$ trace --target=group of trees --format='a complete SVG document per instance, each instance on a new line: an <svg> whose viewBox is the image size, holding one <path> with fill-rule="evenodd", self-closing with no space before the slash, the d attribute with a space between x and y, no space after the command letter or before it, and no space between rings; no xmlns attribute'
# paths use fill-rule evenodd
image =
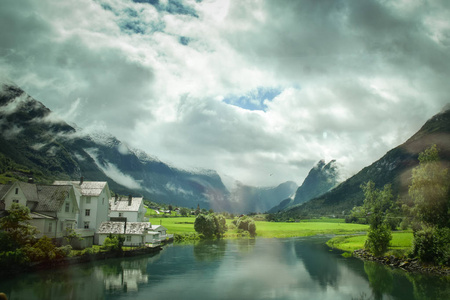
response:
<svg viewBox="0 0 450 300"><path fill-rule="evenodd" d="M226 222L225 216L218 214L198 214L196 218L194 223L194 227L195 231L202 235L206 238L213 238L211 237L221 238L228 229Z"/></svg>
<svg viewBox="0 0 450 300"><path fill-rule="evenodd" d="M419 166L413 169L411 184L408 192L409 198L394 201L390 185L385 185L382 190L376 189L374 183L370 181L362 186L365 196L364 204L360 207L355 207L352 212L351 220L365 217L370 226L366 243L366 248L376 255L384 254L388 248L391 237L391 229L395 229L402 221L401 228L412 227L414 236L412 252L413 256L418 257L423 261L446 265L450 265L450 177L448 171L439 158L437 146L433 145L419 155Z"/></svg>
<svg viewBox="0 0 450 300"><path fill-rule="evenodd" d="M209 213L211 214L198 214L196 218L194 223L194 227L195 231L205 238L209 239L214 237L219 238L223 237L223 236L228 229L225 216L220 214ZM256 236L256 227L255 223L253 219L247 216L242 216L232 221L233 225L237 228L238 232L247 232L252 236Z"/></svg>

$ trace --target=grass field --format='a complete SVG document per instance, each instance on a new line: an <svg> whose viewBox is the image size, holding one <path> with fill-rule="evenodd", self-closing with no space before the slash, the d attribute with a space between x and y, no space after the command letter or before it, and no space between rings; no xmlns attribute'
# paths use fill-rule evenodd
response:
<svg viewBox="0 0 450 300"><path fill-rule="evenodd" d="M308 220L295 223L255 221L256 227L257 237L270 238L282 238L304 236L308 236L320 234L352 234L365 231L368 229L368 225L350 224L342 222L336 222L336 219L317 219L314 221ZM150 218L150 222L156 225L162 225L168 229L168 233L173 234L195 233L194 227L195 217L160 218L156 217ZM232 238L236 236L236 231L230 230L225 234L225 238ZM227 224L231 226L231 220L227 220Z"/></svg>
<svg viewBox="0 0 450 300"><path fill-rule="evenodd" d="M338 236L331 239L327 242L328 246L349 252L352 252L359 249L364 248L364 244L367 238L367 235L360 235L356 236ZM411 247L412 243L413 236L412 232L393 232L392 237L391 244L389 248L391 250L405 250Z"/></svg>

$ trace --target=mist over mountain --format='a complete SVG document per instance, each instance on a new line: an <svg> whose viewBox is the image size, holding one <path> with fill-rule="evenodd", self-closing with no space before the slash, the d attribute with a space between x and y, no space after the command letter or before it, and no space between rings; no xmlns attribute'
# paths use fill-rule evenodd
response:
<svg viewBox="0 0 450 300"><path fill-rule="evenodd" d="M422 126L420 130L405 142L397 147L389 151L382 157L353 176L340 184L329 192L315 198L301 205L290 208L284 214L289 217L296 217L304 215L339 215L347 213L355 206L362 205L364 196L360 186L370 180L374 182L377 188L381 188L386 184L391 184L394 195L402 197L407 195L409 186L411 182L412 169L419 165L418 155L431 145L436 144L439 150L439 155L443 164L450 166L450 105L446 105L442 111L431 118Z"/></svg>
<svg viewBox="0 0 450 300"><path fill-rule="evenodd" d="M229 191L216 171L212 170L183 170L167 164L141 150L131 148L107 132L100 131L87 133L66 123L42 104L31 97L11 82L3 81L1 85L0 100L0 153L3 158L32 170L31 176L41 178L48 183L55 179L77 179L83 176L85 180L108 181L111 190L120 194L139 194L152 201L186 207L212 208L216 211L227 211L235 213L243 213L255 211L265 211L295 191L296 187L295 183L289 182L270 188L259 188L238 184L236 189ZM4 166L2 173L10 171Z"/></svg>
<svg viewBox="0 0 450 300"><path fill-rule="evenodd" d="M310 171L300 187L298 187L294 197L285 199L276 206L270 209L268 212L272 213L284 210L299 204L304 203L327 192L338 184L339 180L339 174L338 167L336 160L332 160L327 164L324 160L320 160Z"/></svg>

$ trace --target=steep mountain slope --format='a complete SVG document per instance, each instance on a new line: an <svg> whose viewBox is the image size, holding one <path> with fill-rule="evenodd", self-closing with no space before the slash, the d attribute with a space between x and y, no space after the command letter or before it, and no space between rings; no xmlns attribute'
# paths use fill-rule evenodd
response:
<svg viewBox="0 0 450 300"><path fill-rule="evenodd" d="M279 203L279 204L268 211L270 213L281 211L293 206L304 203L327 192L338 184L338 175L339 177L338 167L335 160L331 160L327 165L324 160L321 160L311 169L301 186L297 190L294 198L288 198Z"/></svg>
<svg viewBox="0 0 450 300"><path fill-rule="evenodd" d="M434 143L439 147L439 154L441 159L445 164L450 165L450 107L446 106L443 111L436 115L426 122L420 130L404 143L388 152L380 159L362 170L329 192L321 196L317 197L302 205L294 207L286 212L287 216L293 217L306 214L333 214L337 215L350 210L355 206L362 205L364 197L360 187L364 183L371 180L375 183L376 187L380 188L387 184L392 184L393 193L402 196L407 195L408 187L410 183L412 169L418 165L418 154Z"/></svg>
<svg viewBox="0 0 450 300"><path fill-rule="evenodd" d="M256 188L243 186L232 193L226 188L217 172L211 170L189 171L176 168L168 165L138 149L132 149L108 133L100 132L88 135L61 120L42 104L31 97L14 84L2 82L0 87L0 168L4 173L6 161L11 166L11 161L33 170L34 174L40 173L39 179L48 183L56 179L77 179L83 176L85 180L95 180L108 181L110 188L115 192L122 194L139 194L150 200L179 206L190 207L212 208L216 211L229 211L235 213L265 210L291 194L296 188L289 182L274 188Z"/></svg>

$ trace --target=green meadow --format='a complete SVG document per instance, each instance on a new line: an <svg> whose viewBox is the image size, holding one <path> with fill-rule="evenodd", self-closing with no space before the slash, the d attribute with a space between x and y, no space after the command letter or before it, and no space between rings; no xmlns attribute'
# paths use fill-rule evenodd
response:
<svg viewBox="0 0 450 300"><path fill-rule="evenodd" d="M256 227L257 237L268 238L282 238L317 235L322 234L354 234L364 232L368 229L368 225L354 224L345 223L342 219L316 219L312 220L307 220L293 223L279 222L255 221ZM173 234L178 234L195 233L194 227L195 217L177 217L173 218L165 217L150 217L150 223L157 225L162 225L168 229L168 233ZM231 238L236 237L236 231L230 220L228 218L227 222L229 229L224 238Z"/></svg>
<svg viewBox="0 0 450 300"><path fill-rule="evenodd" d="M352 252L359 249L363 248L367 237L366 235L357 235L355 236L337 236L331 239L327 243L327 245L333 248L336 248L348 252ZM404 251L410 248L412 244L413 236L413 232L392 232L392 239L389 248L389 250L395 251L396 250Z"/></svg>

